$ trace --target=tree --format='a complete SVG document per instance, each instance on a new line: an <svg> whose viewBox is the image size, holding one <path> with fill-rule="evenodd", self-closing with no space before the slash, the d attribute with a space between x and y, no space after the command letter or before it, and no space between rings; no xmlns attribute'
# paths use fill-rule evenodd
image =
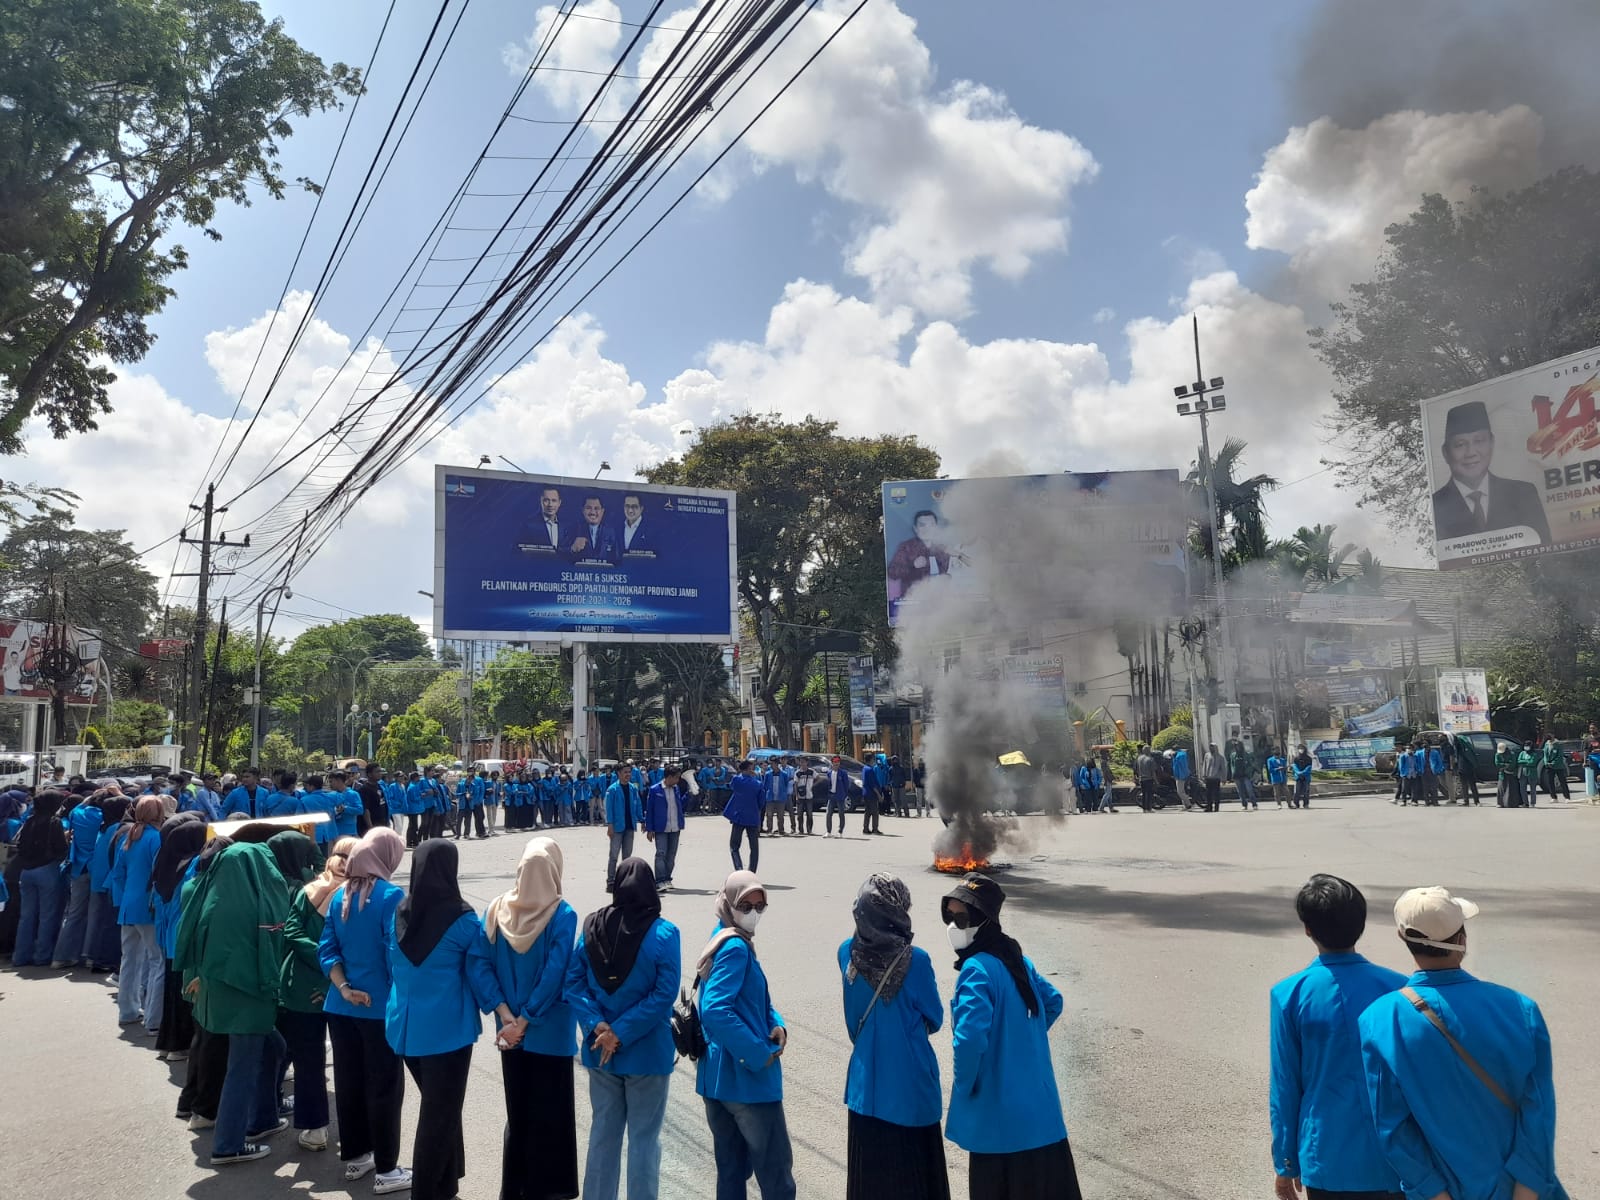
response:
<svg viewBox="0 0 1600 1200"><path fill-rule="evenodd" d="M1263 473L1241 479L1237 478L1248 443L1230 436L1212 459L1211 472L1217 504L1217 516L1224 570L1229 571L1247 562L1266 559L1271 551L1266 522L1265 494L1278 486L1278 479ZM1185 483L1191 497L1193 509L1201 515L1191 540L1191 550L1200 559L1208 561L1214 557L1208 518L1204 515L1208 501L1204 490L1205 480L1198 461L1189 471Z"/></svg>
<svg viewBox="0 0 1600 1200"><path fill-rule="evenodd" d="M1356 548L1353 543L1347 543L1335 548L1332 541L1337 526L1318 524L1310 528L1301 525L1285 544L1288 561L1295 576L1300 582L1326 584L1340 578L1343 565Z"/></svg>
<svg viewBox="0 0 1600 1200"><path fill-rule="evenodd" d="M1355 590L1368 595L1379 596L1383 595L1383 563L1368 549L1362 549L1357 557L1358 576L1354 584Z"/></svg>
<svg viewBox="0 0 1600 1200"><path fill-rule="evenodd" d="M13 524L0 544L0 559L8 565L0 574L0 613L17 618L49 619L59 611L73 625L98 632L107 645L108 656L113 659L134 653L157 605L156 578L139 564L137 552L121 530L84 530L76 528L72 512L53 508ZM58 593L64 603L58 611L52 600Z"/></svg>
<svg viewBox="0 0 1600 1200"><path fill-rule="evenodd" d="M343 746L345 733L344 718L352 703L369 694L374 679L402 673L376 667L379 662L430 659L428 640L413 620L394 613L363 617L312 627L299 635L284 656L284 694L301 698L297 710L302 744Z"/></svg>
<svg viewBox="0 0 1600 1200"><path fill-rule="evenodd" d="M500 653L485 666L483 679L488 691L488 704L477 711L485 730L503 729L506 725L537 726L546 721L562 721L571 714L570 658L536 655L526 650L507 650Z"/></svg>
<svg viewBox="0 0 1600 1200"><path fill-rule="evenodd" d="M416 706L394 717L387 724L377 750L378 761L409 771L416 762L430 755L445 753L450 749L450 742L439 722L428 717Z"/></svg>
<svg viewBox="0 0 1600 1200"><path fill-rule="evenodd" d="M340 64L329 67L294 41L251 0L15 0L0 7L0 74L9 102L0 106L0 381L0 453L18 453L22 427L31 416L43 417L56 437L95 428L95 415L110 410L107 386L115 377L104 362L138 362L154 339L145 322L174 294L167 280L188 261L184 248L166 239L175 224L195 226L217 239L210 225L221 202L249 204L253 187L281 199L288 186L278 163L280 144L294 132L291 120L333 107L360 89L359 73Z"/></svg>
<svg viewBox="0 0 1600 1200"><path fill-rule="evenodd" d="M738 491L738 594L754 618L771 611L773 632L760 638L757 689L778 731L789 729L805 687L813 653L809 626L866 632L881 659L893 656L882 562L881 483L887 479L935 478L939 470L939 455L910 436L842 437L835 423L808 417L799 423L749 413L703 429L683 456L644 471L650 482L681 486L729 488Z"/></svg>
<svg viewBox="0 0 1600 1200"><path fill-rule="evenodd" d="M680 715L685 739L689 745L698 745L702 730L713 715L719 717L734 703L720 647L705 645L673 644L651 647L650 659L662 682L664 706L668 713L674 703L681 705ZM815 677L814 673L807 678L807 690Z"/></svg>
<svg viewBox="0 0 1600 1200"><path fill-rule="evenodd" d="M104 740L114 748L132 748L161 743L171 730L172 722L168 710L161 705L135 700L120 700L113 703L110 720L103 731Z"/></svg>
<svg viewBox="0 0 1600 1200"><path fill-rule="evenodd" d="M305 753L286 732L275 730L264 735L261 746L259 761L262 771L269 775L275 772L299 767L305 758Z"/></svg>

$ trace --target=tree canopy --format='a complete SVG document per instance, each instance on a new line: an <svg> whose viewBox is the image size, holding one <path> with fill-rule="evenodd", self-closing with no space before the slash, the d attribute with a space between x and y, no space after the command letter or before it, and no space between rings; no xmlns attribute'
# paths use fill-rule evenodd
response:
<svg viewBox="0 0 1600 1200"><path fill-rule="evenodd" d="M53 507L12 524L0 544L0 616L51 620L59 613L77 627L98 631L108 646L107 657L113 660L135 650L151 622L157 603L156 578L139 563L137 552L121 530L79 530L70 511ZM58 595L62 603L58 610L53 601Z"/></svg>

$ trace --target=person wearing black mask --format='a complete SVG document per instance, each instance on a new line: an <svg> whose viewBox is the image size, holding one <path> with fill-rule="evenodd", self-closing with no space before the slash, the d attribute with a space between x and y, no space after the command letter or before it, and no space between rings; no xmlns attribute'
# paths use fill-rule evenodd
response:
<svg viewBox="0 0 1600 1200"><path fill-rule="evenodd" d="M67 838L59 817L64 797L60 792L45 791L35 799L32 813L18 832L16 842L20 887L20 911L12 962L13 967L48 966L59 931L67 890L60 870L68 852Z"/></svg>

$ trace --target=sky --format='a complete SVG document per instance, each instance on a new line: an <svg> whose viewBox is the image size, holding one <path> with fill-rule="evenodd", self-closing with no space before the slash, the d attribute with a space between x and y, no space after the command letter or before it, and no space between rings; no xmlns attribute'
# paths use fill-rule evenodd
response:
<svg viewBox="0 0 1600 1200"><path fill-rule="evenodd" d="M1465 200L1474 186L1514 187L1594 150L1587 120L1559 84L1569 47L1594 44L1596 17L1575 0L1528 0L1568 36L1556 48L1524 46L1502 26L1530 7L1468 0L1099 5L871 0L703 185L548 338L500 362L481 402L359 503L324 549L297 574L278 631L361 612L401 611L430 624L433 465L504 455L525 470L587 477L608 460L615 481L685 448L695 428L745 410L835 419L846 434L915 433L942 453L945 473L1188 467L1196 456L1197 424L1174 413L1172 387L1194 376L1190 316L1199 316L1206 375L1226 375L1228 406L1212 433L1247 440L1246 467L1281 481L1267 508L1277 537L1319 520L1391 564L1426 565L1415 534L1357 506L1323 462L1337 438L1329 380L1305 336L1352 283L1370 277L1386 224L1403 219L1426 190ZM327 192L298 271L287 273L313 210L308 194L223 211L218 244L182 230L191 258L144 362L122 366L99 431L57 442L36 424L10 474L78 491L81 526L123 528L140 549L178 530L221 442L231 451L264 389L255 361L276 365L438 7L434 0L398 0L338 166L328 175L345 116L330 112L300 122L284 150L284 174L326 180ZM331 423L333 403L391 370L421 312L378 320L390 287L489 137L554 14L550 7L472 0L351 249L218 490L227 497ZM583 0L521 100L497 152L544 155L650 6L636 0ZM385 2L267 4L299 41L329 60L368 61ZM474 255L505 209L492 193L526 189L539 163L507 156L486 165L424 278L449 281L446 257ZM853 6L822 0L788 47L748 88L763 100ZM175 604L193 596L189 564L169 546L145 560ZM223 526L272 533L256 516L277 494L268 483L241 498ZM247 556L222 588L241 602L253 586ZM711 119L725 136L752 107L735 100ZM655 23L682 28L695 9L667 3ZM647 66L675 34L654 30L637 60ZM106 464L155 463L157 472L104 471ZM1464 82L1451 64L1489 62Z"/></svg>

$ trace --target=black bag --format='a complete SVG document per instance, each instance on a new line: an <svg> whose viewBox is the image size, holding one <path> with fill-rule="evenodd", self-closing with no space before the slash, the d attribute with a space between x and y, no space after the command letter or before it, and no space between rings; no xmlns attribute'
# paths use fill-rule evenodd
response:
<svg viewBox="0 0 1600 1200"><path fill-rule="evenodd" d="M696 992L684 987L673 1007L670 1026L675 1051L682 1057L697 1062L707 1053L708 1047L702 1027ZM698 989L698 979L693 986Z"/></svg>

